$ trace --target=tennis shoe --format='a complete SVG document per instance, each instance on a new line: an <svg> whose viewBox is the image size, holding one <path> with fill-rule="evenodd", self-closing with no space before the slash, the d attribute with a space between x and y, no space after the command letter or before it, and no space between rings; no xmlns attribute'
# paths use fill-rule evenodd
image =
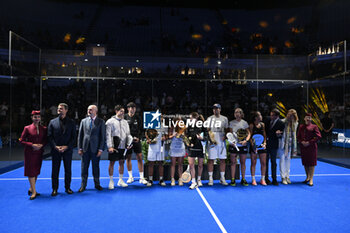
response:
<svg viewBox="0 0 350 233"><path fill-rule="evenodd" d="M228 184L225 179L220 178L220 183L225 186L229 185Z"/></svg>
<svg viewBox="0 0 350 233"><path fill-rule="evenodd" d="M257 186L257 183L255 179L253 181L252 179L252 184L253 186Z"/></svg>
<svg viewBox="0 0 350 233"><path fill-rule="evenodd" d="M164 187L165 185L166 187L166 184L164 180L163 179L159 181L159 184Z"/></svg>
<svg viewBox="0 0 350 233"><path fill-rule="evenodd" d="M183 181L180 179L179 178L178 184L179 186L183 186Z"/></svg>
<svg viewBox="0 0 350 233"><path fill-rule="evenodd" d="M147 183L147 187L151 187L153 185L153 181L151 180L150 179Z"/></svg>
<svg viewBox="0 0 350 233"><path fill-rule="evenodd" d="M139 183L142 184L147 185L148 183L146 179L144 178L140 178Z"/></svg>
<svg viewBox="0 0 350 233"><path fill-rule="evenodd" d="M127 181L127 184L130 184L134 182L134 178L133 177L129 177Z"/></svg>
<svg viewBox="0 0 350 233"><path fill-rule="evenodd" d="M123 179L119 179L118 183L117 184L118 186L123 187L128 187L128 184L125 183Z"/></svg>
<svg viewBox="0 0 350 233"><path fill-rule="evenodd" d="M267 185L265 181L266 180L260 180L260 184L264 186L266 186Z"/></svg>
<svg viewBox="0 0 350 233"><path fill-rule="evenodd" d="M198 187L197 183L192 183L190 187L188 188L192 190Z"/></svg>
<svg viewBox="0 0 350 233"><path fill-rule="evenodd" d="M241 184L244 186L249 186L248 182L244 179L241 179Z"/></svg>
<svg viewBox="0 0 350 233"><path fill-rule="evenodd" d="M114 188L114 181L112 180L110 180L108 188L111 190L115 189Z"/></svg>

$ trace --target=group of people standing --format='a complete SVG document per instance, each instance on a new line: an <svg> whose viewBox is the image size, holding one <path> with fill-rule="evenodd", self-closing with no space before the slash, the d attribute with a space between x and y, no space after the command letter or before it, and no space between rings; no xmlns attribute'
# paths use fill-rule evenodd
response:
<svg viewBox="0 0 350 233"><path fill-rule="evenodd" d="M81 121L78 136L76 136L76 126L73 120L67 116L68 104L60 103L57 110L58 117L51 120L47 128L40 125L40 111L32 111L32 124L25 127L20 138L20 142L25 145L25 176L29 177L30 188L28 192L31 201L40 195L36 190L35 183L40 172L43 156L44 148L47 143L51 146L52 166L52 196L56 196L58 192L58 179L61 162L63 158L65 174L65 191L68 195L73 193L70 187L71 181L71 169L73 149L77 140L78 153L81 157L81 186L78 192L84 192L87 185L89 164L91 160L95 187L101 191L99 162L103 151L107 145L109 165L108 169L110 180L108 188L114 190L114 165L117 160L119 164L119 178L117 186L126 187L133 181L131 158L132 152L136 154L141 185L153 186L154 165L158 164L159 172L159 184L165 187L163 163L166 157L165 142L170 142L170 148L168 152L171 158L171 186L176 186L175 171L177 163L179 177L183 171L183 163L187 148L189 159L189 168L192 179L190 190L203 185L201 179L203 168L203 162L206 151L208 152L208 164L209 186L213 185L213 173L215 160L219 159L220 181L221 185L228 185L225 178L226 158L230 156L232 177L230 185L236 186L234 175L238 156L241 164L241 185L249 186L245 177L247 156L250 152L251 162L251 182L253 186L257 185L255 174L257 159L259 155L261 167L261 185L277 184L277 157L280 157L280 172L283 184L290 184L290 164L291 156L297 154L297 144L300 145L302 163L305 167L306 177L305 183L313 187L313 179L314 169L317 163L317 142L321 137L318 127L312 123L312 116L308 112L304 118L305 122L298 127L298 113L293 109L288 110L286 118L280 120L278 110L274 108L264 122L259 111L253 112L249 123L244 120L244 114L242 109L238 108L234 110L234 120L229 122L227 117L221 115L221 104L213 104L213 115L206 120L220 122L220 124L211 124L208 129L195 123L184 131L178 130L178 124L181 118L175 118L171 127L157 129L156 137L151 139L147 131L143 134L142 121L136 114L136 103L130 102L127 106L127 115L123 106L119 105L115 106L115 115L105 122L97 116L98 110L97 105L90 105L87 110L87 117ZM149 145L147 157L148 161L148 180L144 177L141 139L145 136ZM244 136L229 145L227 154L226 147L227 132L236 135L241 130L245 132ZM204 122L204 117L193 111L190 115L191 120ZM123 179L125 159L129 177L126 184ZM269 179L268 166L271 160L272 183ZM195 161L198 157L198 172L196 177L195 170ZM179 178L178 185L182 187L183 183ZM207 142L207 148L204 147L202 142Z"/></svg>

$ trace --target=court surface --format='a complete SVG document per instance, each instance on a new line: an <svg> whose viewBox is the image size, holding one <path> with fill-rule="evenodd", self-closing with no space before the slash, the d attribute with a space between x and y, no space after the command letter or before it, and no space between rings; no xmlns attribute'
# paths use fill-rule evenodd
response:
<svg viewBox="0 0 350 233"><path fill-rule="evenodd" d="M318 162L313 188L301 183L305 179L304 170L299 159L292 159L291 168L291 185L267 186L245 187L241 186L239 180L236 187L222 186L216 181L213 187L206 186L208 181L204 181L204 186L196 190L189 190L188 185L171 187L169 181L167 187L161 187L156 183L150 188L135 182L126 188L117 187L113 190L108 190L108 161L101 161L101 184L104 190L98 191L94 189L90 166L88 186L86 191L82 193L77 192L80 186L80 161L73 161L72 170L72 189L75 194L69 195L64 192L63 163L61 167L59 195L51 198L51 161L44 161L41 173L37 183L37 189L42 195L30 202L27 193L29 184L24 174L23 167L0 175L0 226L1 232L181 232L308 232L350 232L349 218L350 214L350 170L322 162ZM133 160L134 176L138 178L137 163ZM247 182L251 182L248 159ZM260 164L257 163L257 174L259 174ZM116 175L118 165L114 168ZM126 171L123 178L127 179ZM261 177L257 176L258 182Z"/></svg>

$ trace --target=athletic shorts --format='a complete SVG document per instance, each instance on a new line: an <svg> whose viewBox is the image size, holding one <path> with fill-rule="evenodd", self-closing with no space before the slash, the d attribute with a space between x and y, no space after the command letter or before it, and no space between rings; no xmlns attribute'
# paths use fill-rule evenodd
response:
<svg viewBox="0 0 350 233"><path fill-rule="evenodd" d="M208 152L208 159L210 159L214 160L218 158L221 159L225 159L227 158L227 154L226 147L224 142L219 143L221 144L215 145L209 145Z"/></svg>
<svg viewBox="0 0 350 233"><path fill-rule="evenodd" d="M257 150L257 154L260 154L267 153L267 150L265 149L260 149L262 150ZM252 147L250 147L250 152L254 152Z"/></svg>
<svg viewBox="0 0 350 233"><path fill-rule="evenodd" d="M124 152L125 149L118 149L118 152L110 153L108 153L108 160L113 161L117 161L125 159L124 154L123 156Z"/></svg>
<svg viewBox="0 0 350 233"><path fill-rule="evenodd" d="M193 157L193 158L197 157L200 158L204 158L204 154L202 150L189 150L189 157Z"/></svg>
<svg viewBox="0 0 350 233"><path fill-rule="evenodd" d="M163 161L165 160L164 155L164 151L162 154L159 150L158 152L151 151L149 149L147 157L148 161Z"/></svg>
<svg viewBox="0 0 350 233"><path fill-rule="evenodd" d="M237 151L236 147L230 145L229 148L229 153L236 154L247 154L248 152L248 146L240 146L238 147L239 151Z"/></svg>
<svg viewBox="0 0 350 233"><path fill-rule="evenodd" d="M137 142L133 142L133 144L131 145L133 145L131 149L127 151L127 155L133 154L131 153L134 152L136 154L142 153L142 146L141 141Z"/></svg>

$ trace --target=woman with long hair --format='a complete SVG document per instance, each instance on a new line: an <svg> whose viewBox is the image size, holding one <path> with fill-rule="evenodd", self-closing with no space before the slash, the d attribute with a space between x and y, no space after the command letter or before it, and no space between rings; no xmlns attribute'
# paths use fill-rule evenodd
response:
<svg viewBox="0 0 350 233"><path fill-rule="evenodd" d="M170 152L169 152L171 159L171 186L175 186L175 173L176 161L178 165L178 174L180 178L183 172L183 165L184 157L186 152L185 149L185 145L183 141L183 139L179 130L181 128L181 123L185 123L179 117L175 117L172 121L173 121L172 126L174 127L169 128L169 132L168 134L171 141L170 148ZM179 179L178 185L183 187L183 183L181 179Z"/></svg>
<svg viewBox="0 0 350 233"><path fill-rule="evenodd" d="M280 173L282 181L282 183L286 185L291 183L289 176L290 176L290 166L291 156L297 154L297 139L296 141L298 122L298 117L297 113L295 109L291 109L289 110L288 110L286 118L281 121L283 121L285 125L279 147L281 151L280 156Z"/></svg>
<svg viewBox="0 0 350 233"><path fill-rule="evenodd" d="M259 111L255 111L254 113L253 111L251 122L249 126L251 136L250 140L251 166L252 185L256 187L257 183L255 178L255 174L257 159L257 155L259 155L260 162L261 166L261 177L260 184L265 186L267 185L265 181L266 163L266 138L265 125L262 121L262 116L260 112ZM258 137L262 138L263 139L261 143L262 144L258 144Z"/></svg>
<svg viewBox="0 0 350 233"><path fill-rule="evenodd" d="M202 186L201 177L203 169L204 152L203 149L202 141L204 141L208 134L206 128L204 128L202 123L202 127L197 127L197 122L200 121L204 124L204 119L202 115L200 115L196 112L192 112L190 115L190 120L194 122L194 126L190 126L187 128L187 132L188 138L190 141L190 145L188 149L189 151L189 156L188 158L192 180L192 185L191 183L190 189L194 189L198 186L200 187ZM195 168L195 160L196 156L198 159L198 178L196 183Z"/></svg>

